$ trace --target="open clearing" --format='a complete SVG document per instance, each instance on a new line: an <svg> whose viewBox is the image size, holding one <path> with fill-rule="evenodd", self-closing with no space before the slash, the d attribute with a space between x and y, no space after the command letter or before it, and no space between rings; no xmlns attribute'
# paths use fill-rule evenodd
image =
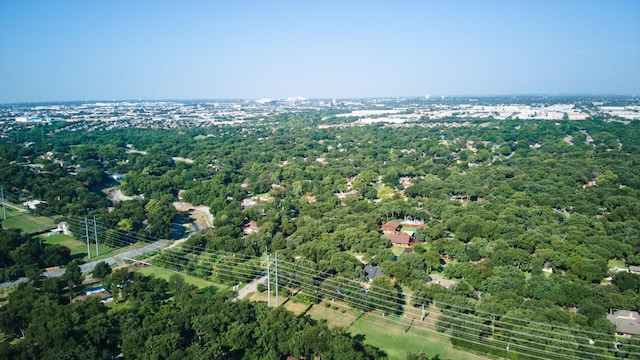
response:
<svg viewBox="0 0 640 360"><path fill-rule="evenodd" d="M54 221L50 218L30 215L29 212L17 210L18 208L11 207L7 203L6 213L7 211L7 219L1 219L2 227L6 229L20 229L24 233L32 233L44 231L56 226Z"/></svg>
<svg viewBox="0 0 640 360"><path fill-rule="evenodd" d="M217 287L218 291L223 291L229 288L229 286L217 284L213 282L178 272L168 269L155 266L154 266L139 269L136 271L146 276L150 276L160 278L169 281L170 277L175 274L182 276L187 284L194 285L200 289L213 286L213 287Z"/></svg>
<svg viewBox="0 0 640 360"><path fill-rule="evenodd" d="M71 252L71 256L76 257L80 256L82 258L87 256L87 247L85 242L80 241L72 237L74 236L62 234L51 236L38 236L43 242L52 245L60 245L69 248ZM93 250L95 251L95 247Z"/></svg>
<svg viewBox="0 0 640 360"><path fill-rule="evenodd" d="M358 317L362 315L362 313L358 311L350 309L344 304L335 303L331 304L334 307L327 307L328 302L322 302L313 306L307 313L312 318L316 320L325 319L329 327L336 327L347 328L356 321Z"/></svg>
<svg viewBox="0 0 640 360"><path fill-rule="evenodd" d="M419 317L419 310L413 309L409 317L393 315L382 316L381 312L377 311L366 313L349 308L346 304L339 302L323 302L313 305L305 314L318 321L324 319L329 327L341 327L352 336L363 336L363 342L379 348L387 354L389 359L403 359L409 351L418 355L423 352L431 358L437 356L443 359L459 359L488 360L485 357L453 348L448 335L436 332L433 328L437 319L437 314L432 308L425 322L418 325ZM289 310L297 314L301 313L307 305L302 303L295 304L290 301L283 305ZM251 297L251 301L267 301L266 292L256 293ZM272 305L275 301L272 294Z"/></svg>
<svg viewBox="0 0 640 360"><path fill-rule="evenodd" d="M362 335L365 343L375 346L387 353L389 359L404 359L408 351L417 354L423 352L431 358L437 356L443 359L465 359L486 360L487 358L470 353L454 349L447 335L438 333L434 330L427 331L422 327L409 326L410 320L401 316L387 316L383 317L381 313L376 311L369 316L363 316L358 319L346 330L351 336Z"/></svg>
<svg viewBox="0 0 640 360"><path fill-rule="evenodd" d="M301 314L306 310L309 305L310 304L302 303L295 303L291 301L287 301L284 305L285 308L296 315L300 315Z"/></svg>
<svg viewBox="0 0 640 360"><path fill-rule="evenodd" d="M205 206L195 206L189 203L180 201L172 203L178 212L187 213L189 218L192 219L195 224L198 228L202 229L213 226L213 217L210 212L209 207Z"/></svg>
<svg viewBox="0 0 640 360"><path fill-rule="evenodd" d="M70 249L71 257L86 260L90 260L87 256L87 246L86 242L77 240L76 238L70 235L59 234L52 236L40 235L35 238L41 239L45 243L53 245L55 244L64 246ZM113 252L115 249L104 244L99 244L98 248L100 256L96 256L95 242L90 243L91 261L97 260L108 257L113 256ZM118 251L125 249L126 248L119 248Z"/></svg>

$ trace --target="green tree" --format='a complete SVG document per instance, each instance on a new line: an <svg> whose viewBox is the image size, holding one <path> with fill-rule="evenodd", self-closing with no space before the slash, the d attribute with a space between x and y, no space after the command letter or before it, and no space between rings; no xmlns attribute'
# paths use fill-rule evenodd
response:
<svg viewBox="0 0 640 360"><path fill-rule="evenodd" d="M78 260L74 260L66 266L65 271L63 278L67 285L69 289L69 300L73 297L75 287L81 284L83 280L83 276L80 268L80 264Z"/></svg>
<svg viewBox="0 0 640 360"><path fill-rule="evenodd" d="M381 276L373 279L369 291L367 298L369 303L375 308L380 310L385 314L393 313L398 315L401 311L401 304L399 292L388 276Z"/></svg>
<svg viewBox="0 0 640 360"><path fill-rule="evenodd" d="M95 266L93 270L93 275L94 277L99 279L103 279L112 272L112 269L110 265L103 261L99 261Z"/></svg>

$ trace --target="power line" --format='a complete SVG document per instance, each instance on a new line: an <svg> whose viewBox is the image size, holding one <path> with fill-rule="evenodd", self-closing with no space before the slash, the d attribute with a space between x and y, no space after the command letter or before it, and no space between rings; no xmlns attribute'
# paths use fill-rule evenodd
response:
<svg viewBox="0 0 640 360"><path fill-rule="evenodd" d="M3 219L7 219L6 207L5 203L4 190L3 186L0 186L1 199L2 203L3 215Z"/></svg>
<svg viewBox="0 0 640 360"><path fill-rule="evenodd" d="M555 328L576 332L577 331L601 337L611 336L611 334L607 334L599 333L582 329L578 329L561 325L553 325L546 323L539 322L521 319L507 316L466 307L454 304L450 304L440 301L437 302L448 307L458 308L460 313L467 313L471 312L478 313L482 313L491 317L497 317L526 323L527 325L534 324L545 326L551 326ZM321 277L336 277L328 272L320 272L317 270L299 264L289 263L298 271L303 271L307 274L317 274ZM350 282L360 285L359 281L342 277L338 277L343 282ZM407 293L401 292L400 294L406 297Z"/></svg>
<svg viewBox="0 0 640 360"><path fill-rule="evenodd" d="M476 325L483 326L488 326L488 325L467 320L463 320L462 323L454 323L453 320L460 321L459 316L466 315L458 313L458 317L454 316L445 315L443 310L439 316L447 318L446 324L458 327L457 329L451 329L459 331L462 334L477 337L477 333L468 332ZM327 298L336 298L335 294L329 292L321 287L311 287L305 283L299 286L305 291L312 293L317 292ZM559 339L538 336L538 338L559 343L559 345L547 345L546 347L557 350L563 350L567 348L561 345L580 345L578 344ZM365 300L364 303L392 313L397 311L395 306L385 305L383 300L382 304L378 302L373 302L370 300ZM520 332L513 332L508 335L514 340L518 340L533 345L539 344L538 342L531 340L524 339L518 335L530 336L532 334L527 334ZM340 300L348 304L352 307L358 308L358 303L354 300L352 295L345 294ZM523 348L527 348L550 355L556 353L533 348L529 346L522 345ZM591 347L593 350L606 351L609 350L605 348ZM589 355L593 355L591 352L575 351ZM507 343L507 341L498 340L494 339L493 341ZM467 341L467 338L459 338L460 340ZM489 345L485 343L478 343L485 346ZM375 293L370 290L369 294ZM435 324L431 327L435 329ZM464 329L462 331L459 327Z"/></svg>
<svg viewBox="0 0 640 360"><path fill-rule="evenodd" d="M491 340L503 345L517 347L540 354L550 355L555 353L516 343L518 341L533 345L540 344L531 338L547 342L546 347L550 349L565 350L568 346L609 352L613 349L590 346L537 334L525 333L516 329L530 329L532 324L569 331L574 336L589 338L584 335L575 335L574 332L612 338L612 335L538 322L501 315L453 304L448 304L438 301L442 308L439 317L443 319L441 323L452 329L452 338L492 348L491 344L475 341L465 337L455 337L455 332L470 337L477 337L477 331L491 333L500 332L509 337L508 341L497 339ZM174 248L166 248L161 251L160 261L180 268L203 269L231 278L245 280L255 277L255 272L237 267L238 263L220 261L226 257L234 258L238 256L237 260L246 261L257 258L245 254L227 253L182 243L181 250ZM398 298L369 289L367 296L356 299L350 292L336 295L318 285L314 286L302 281L295 282L301 290L319 294L327 298L338 298L355 308L363 305L392 313L398 313ZM295 275L296 280L299 273L312 279L323 278L323 283L331 279L346 286L350 285L355 289L364 290L357 280L339 277L284 260L278 261L276 252L276 279L279 270L281 274ZM100 228L110 230L115 234L134 239L138 242L145 242L138 234L133 235L113 226L100 224ZM472 319L482 314L498 317L497 330L495 320L491 325ZM191 265L192 255L200 256L201 267ZM81 220L68 217L68 221L77 226L82 224ZM578 350L571 351L592 356L607 356ZM98 238L97 226L94 219L94 236L97 244ZM131 244L119 237L114 239L121 244ZM48 214L52 217L60 215L49 211L40 211L44 214ZM436 324L431 324L431 331L437 331ZM397 292L399 296L409 297L404 292ZM504 319L516 321L516 323L506 323ZM279 285L276 280L276 300ZM640 355L635 352L625 352L625 354ZM85 217L85 228L88 229L87 221ZM107 239L106 235L101 235L101 239ZM501 351L503 347L492 347ZM204 265L207 260L211 265ZM86 233L87 241L90 236ZM528 325L519 325L524 322ZM504 328L505 325L513 328ZM272 261L267 261L268 266ZM636 346L629 344L631 348ZM149 237L156 240L161 239Z"/></svg>
<svg viewBox="0 0 640 360"><path fill-rule="evenodd" d="M522 337L515 337L518 335L531 336L531 334L505 329L499 329L511 336L515 342L516 339L533 345L538 344L537 342L520 338ZM335 297L335 294L331 294L317 286L310 288L306 284L301 283L300 287L308 291L320 291L320 293L326 297ZM538 336L537 339L559 343L563 345L574 345L579 346L582 344L569 342L553 338ZM374 303L368 300L364 301L372 306L374 306L394 312L398 309L383 305L378 302ZM460 326L460 324L451 322L454 320L460 320L454 316L449 316L441 314L442 317L447 317L451 320L442 322L451 326ZM465 326L475 326L488 327L487 324L466 320L464 320ZM554 348L557 350L562 350L567 347L556 346L547 344L547 348ZM605 349L592 346L591 349L602 351L607 349ZM576 350L576 352L583 353L587 355L593 355L592 353ZM348 300L344 300L344 296L342 300L348 302L352 305L358 306L357 304ZM286 264L280 264L281 269L286 269ZM468 332L462 332L463 334L472 335L476 335ZM531 350L538 351L542 351L538 349L531 348ZM350 279L343 278L340 280L348 280L353 281ZM465 337L460 340L469 341ZM487 346L484 342L480 344ZM375 295L375 291L370 293ZM346 298L350 297L347 293ZM514 341L514 346L518 346L517 345ZM376 294L379 296L385 294ZM388 300L386 304L390 304ZM314 275L318 273L315 271ZM460 329L454 329L458 331Z"/></svg>
<svg viewBox="0 0 640 360"><path fill-rule="evenodd" d="M376 293L372 289L368 293L378 296L378 300L383 302L383 304L378 303L372 303L366 300L364 302L372 307L376 307L391 311L391 312L395 311L394 303L391 303L397 299L390 299L386 294ZM523 335L550 342L560 343L565 345L569 344L573 345L574 343L561 342L563 341L558 339L533 334L525 333L519 331L506 329L504 328L498 328L501 330L508 333L509 332L513 335ZM320 291L324 295L334 298L338 297L336 294L328 293L320 287L314 287L309 289L307 283L300 283L300 286L307 286L306 290ZM444 317L449 319L448 324L456 326L457 324L453 323L452 320L458 320L457 316L462 315L469 316L469 313L455 312L456 316L450 316L444 315ZM344 301L348 302L352 305L358 306L358 302L354 300L350 294L346 293L342 297ZM475 321L468 322L472 325L483 327L487 327L489 325ZM583 347L587 347L598 350L602 350L602 348L584 345ZM338 282L343 283L351 279L340 278ZM555 326L550 324L544 324L551 328L555 328ZM614 337L610 334L602 334L606 337ZM286 265L282 264L279 266L283 269L286 268ZM576 332L583 332L583 330L572 329ZM357 299L361 304L363 299ZM584 338L588 339L590 338L585 336ZM518 326L522 328L524 326Z"/></svg>

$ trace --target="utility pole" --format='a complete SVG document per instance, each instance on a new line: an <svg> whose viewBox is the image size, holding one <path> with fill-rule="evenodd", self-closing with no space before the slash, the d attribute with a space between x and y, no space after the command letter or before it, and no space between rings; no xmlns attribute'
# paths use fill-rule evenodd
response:
<svg viewBox="0 0 640 360"><path fill-rule="evenodd" d="M275 257L275 303L276 305L274 306L278 307L279 306L278 281L278 253L276 250Z"/></svg>
<svg viewBox="0 0 640 360"><path fill-rule="evenodd" d="M85 230L87 245L88 259L90 259L91 258L90 249L89 233L88 226L88 221L86 215L85 218Z"/></svg>
<svg viewBox="0 0 640 360"><path fill-rule="evenodd" d="M268 252L267 253L267 282L268 302L268 307L271 308L271 289L270 284L271 286L270 275L270 260Z"/></svg>
<svg viewBox="0 0 640 360"><path fill-rule="evenodd" d="M4 219L7 219L6 210L4 194L4 191L2 186L0 186L0 191L2 200L3 216Z"/></svg>
<svg viewBox="0 0 640 360"><path fill-rule="evenodd" d="M492 323L492 335L496 334L495 333L495 314L493 314L492 317L493 318Z"/></svg>
<svg viewBox="0 0 640 360"><path fill-rule="evenodd" d="M93 218L94 236L95 240L96 256L99 256L98 239L97 229L96 222L96 218L95 214Z"/></svg>

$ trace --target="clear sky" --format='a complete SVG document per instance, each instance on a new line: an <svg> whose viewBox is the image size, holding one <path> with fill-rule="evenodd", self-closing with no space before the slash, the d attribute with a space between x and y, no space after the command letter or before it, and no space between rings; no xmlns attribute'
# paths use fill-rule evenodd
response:
<svg viewBox="0 0 640 360"><path fill-rule="evenodd" d="M1 0L0 5L0 103L31 101L153 99L272 98L296 96L311 98L373 97L384 96L540 94L640 94L640 1L632 0L426 1L358 1L267 1L146 1L142 0L76 1Z"/></svg>

